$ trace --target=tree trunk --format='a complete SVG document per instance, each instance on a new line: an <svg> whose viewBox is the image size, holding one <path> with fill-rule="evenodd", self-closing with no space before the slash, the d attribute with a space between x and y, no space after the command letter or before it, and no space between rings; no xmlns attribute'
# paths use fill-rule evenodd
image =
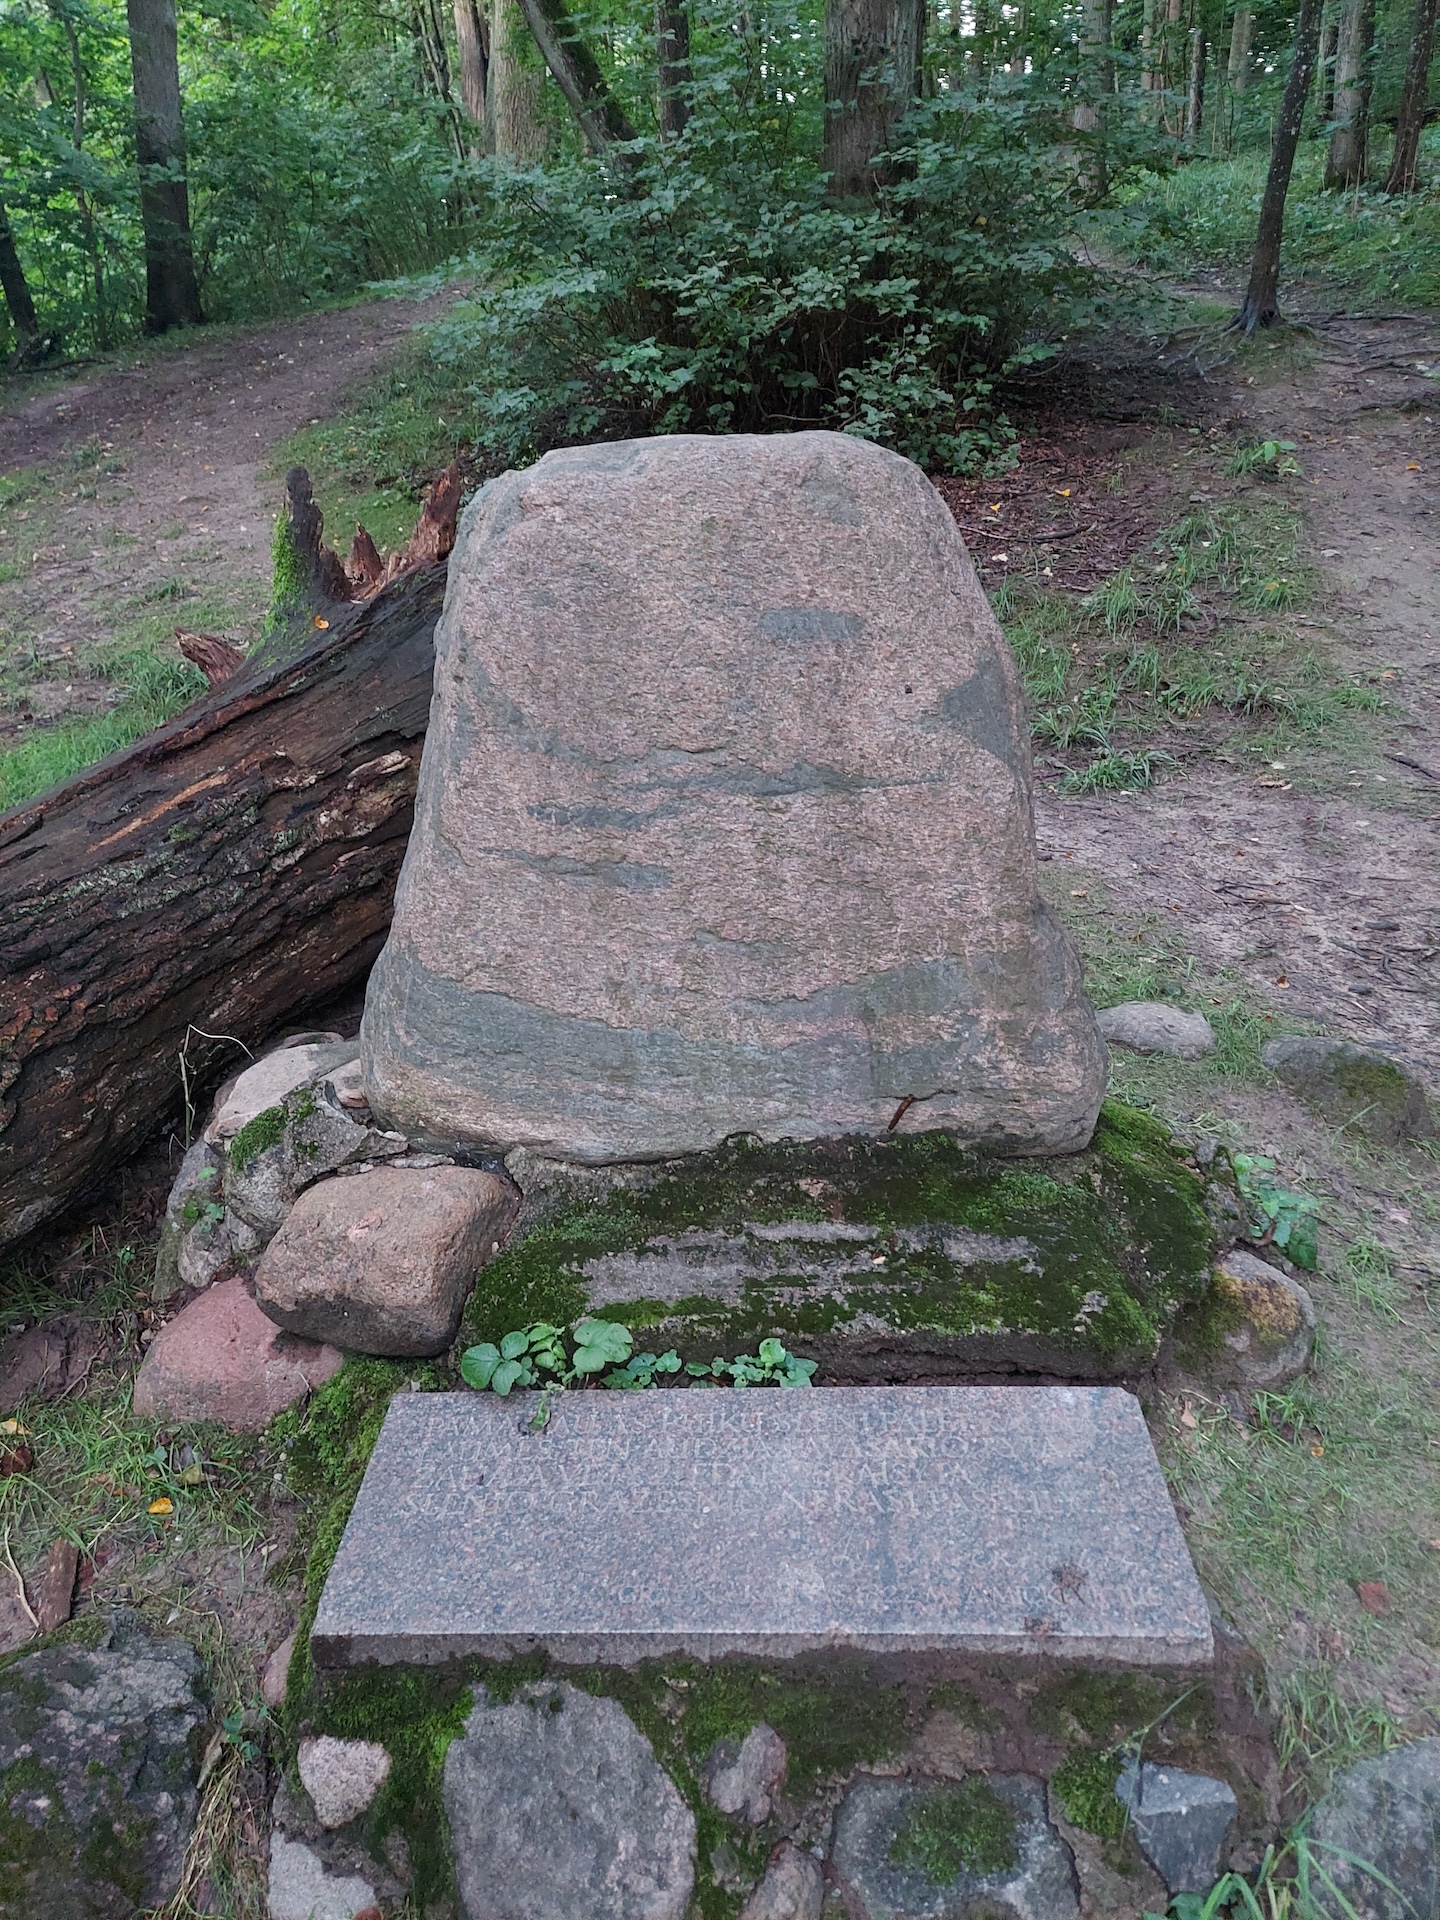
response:
<svg viewBox="0 0 1440 1920"><path fill-rule="evenodd" d="M1163 122L1167 131L1177 136L1182 132L1183 110L1175 96L1182 79L1183 62L1180 50L1183 39L1181 22L1184 0L1168 0L1165 17L1161 51L1162 87L1164 91Z"/></svg>
<svg viewBox="0 0 1440 1920"><path fill-rule="evenodd" d="M592 152L601 157L615 144L636 140L638 134L611 93L590 48L562 0L519 0L520 7L548 68L560 88Z"/></svg>
<svg viewBox="0 0 1440 1920"><path fill-rule="evenodd" d="M1392 161L1384 189L1387 194L1403 194L1416 189L1420 140L1425 122L1428 96L1428 83L1437 13L1440 0L1416 0L1412 22L1409 52L1398 112Z"/></svg>
<svg viewBox="0 0 1440 1920"><path fill-rule="evenodd" d="M489 40L483 15L476 0L454 0L453 10L460 70L461 96L467 118L481 134L474 150L487 150L490 144L488 99Z"/></svg>
<svg viewBox="0 0 1440 1920"><path fill-rule="evenodd" d="M415 571L360 607L339 608L328 631L311 633L302 653L278 664L249 663L163 729L0 819L0 1247L19 1241L127 1158L180 1106L182 1053L191 1082L222 1057L240 1057L203 1036L228 1035L250 1047L364 976L384 941L407 837L433 678L433 630L444 597L444 562Z"/></svg>
<svg viewBox="0 0 1440 1920"><path fill-rule="evenodd" d="M872 163L886 151L895 126L916 95L920 69L923 5L917 0L825 0L825 100L823 169L830 175L830 196L843 200L871 194L884 176Z"/></svg>
<svg viewBox="0 0 1440 1920"><path fill-rule="evenodd" d="M74 191L91 268L92 289L94 294L96 343L104 351L111 346L102 257L92 205L86 189L77 182ZM86 129L86 83L82 48L73 18L52 1L52 12L56 13L66 38L72 74L72 142L77 154L83 151Z"/></svg>
<svg viewBox="0 0 1440 1920"><path fill-rule="evenodd" d="M526 168L541 160L549 139L541 104L543 76L526 57L533 44L516 0L492 0L491 62L489 77L489 110L494 151L498 160Z"/></svg>
<svg viewBox="0 0 1440 1920"><path fill-rule="evenodd" d="M690 22L685 6L672 0L657 0L656 25L658 56L658 83L659 125L662 138L676 139L683 133L689 114L689 91L692 81L690 62Z"/></svg>
<svg viewBox="0 0 1440 1920"><path fill-rule="evenodd" d="M1375 0L1345 0L1337 47L1334 113L1336 123L1328 145L1325 178L1326 188L1348 189L1364 183L1368 162L1368 132L1371 79L1371 46L1374 30Z"/></svg>
<svg viewBox="0 0 1440 1920"><path fill-rule="evenodd" d="M1247 5L1240 5L1236 10L1233 21L1227 71L1227 85L1232 93L1237 95L1245 93L1249 74L1250 47L1253 30L1253 10Z"/></svg>
<svg viewBox="0 0 1440 1920"><path fill-rule="evenodd" d="M1243 305L1230 326L1249 334L1259 327L1269 327L1278 317L1278 276L1286 199L1305 107L1316 62L1322 0L1301 0L1292 63L1280 110L1260 213L1249 285Z"/></svg>
<svg viewBox="0 0 1440 1920"><path fill-rule="evenodd" d="M1203 124L1207 50L1204 26L1196 26L1191 34L1186 122L1186 140L1192 147L1198 143Z"/></svg>
<svg viewBox="0 0 1440 1920"><path fill-rule="evenodd" d="M1081 40L1080 96L1072 117L1075 131L1099 135L1091 149L1081 160L1081 178L1087 194L1098 200L1107 190L1107 162L1104 139L1106 103L1113 86L1113 65L1109 49L1111 29L1110 0L1083 0Z"/></svg>
<svg viewBox="0 0 1440 1920"><path fill-rule="evenodd" d="M155 335L177 326L200 324L203 320L192 255L174 0L127 0L135 111L137 161L139 166L141 219L145 238L147 290L145 331Z"/></svg>
<svg viewBox="0 0 1440 1920"><path fill-rule="evenodd" d="M21 347L36 339L39 331L35 306L18 252L6 207L0 201L0 286L3 290L7 308Z"/></svg>
<svg viewBox="0 0 1440 1920"><path fill-rule="evenodd" d="M1332 18L1323 24L1320 47L1320 80L1319 111L1322 125L1328 126L1333 116L1336 85L1336 60L1340 22L1338 18Z"/></svg>

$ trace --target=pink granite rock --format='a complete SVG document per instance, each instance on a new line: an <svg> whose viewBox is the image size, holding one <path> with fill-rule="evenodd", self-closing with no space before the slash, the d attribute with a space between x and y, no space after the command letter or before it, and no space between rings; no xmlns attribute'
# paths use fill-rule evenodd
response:
<svg viewBox="0 0 1440 1920"><path fill-rule="evenodd" d="M1076 1150L1088 1142L1105 1086L1105 1057L1070 941L1037 893L1029 741L1019 676L950 514L920 469L852 435L661 437L560 451L488 485L468 509L450 571L416 814L389 939L370 981L362 1033L363 1079L377 1114L399 1130L595 1164L705 1150L737 1131L773 1138L947 1128L1018 1151Z"/></svg>
<svg viewBox="0 0 1440 1920"><path fill-rule="evenodd" d="M503 1175L454 1165L419 1169L382 1167L320 1182L303 1193L266 1249L255 1271L256 1300L274 1322L306 1337L331 1341L348 1351L399 1356L434 1355L450 1344L478 1271L500 1250L519 1209L519 1192Z"/></svg>
<svg viewBox="0 0 1440 1920"><path fill-rule="evenodd" d="M176 1421L214 1420L236 1431L260 1431L278 1414L333 1377L344 1361L338 1350L284 1333L260 1309L239 1278L211 1286L164 1326L147 1352L134 1384L134 1409L139 1416Z"/></svg>

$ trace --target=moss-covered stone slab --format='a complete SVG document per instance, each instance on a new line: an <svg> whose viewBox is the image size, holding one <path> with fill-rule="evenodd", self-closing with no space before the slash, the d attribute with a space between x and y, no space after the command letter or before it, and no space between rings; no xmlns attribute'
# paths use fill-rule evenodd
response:
<svg viewBox="0 0 1440 1920"><path fill-rule="evenodd" d="M1086 1153L1041 1161L1004 1160L966 1149L945 1133L774 1145L742 1140L600 1192L554 1199L487 1270L466 1314L470 1338L491 1340L535 1320L568 1321L588 1312L631 1326L639 1348L676 1348L687 1361L734 1354L771 1335L821 1364L822 1378L856 1380L1031 1375L1092 1381L1119 1378L1150 1364L1177 1311L1205 1296L1214 1241L1200 1176L1182 1161L1163 1126L1133 1109L1108 1103Z"/></svg>

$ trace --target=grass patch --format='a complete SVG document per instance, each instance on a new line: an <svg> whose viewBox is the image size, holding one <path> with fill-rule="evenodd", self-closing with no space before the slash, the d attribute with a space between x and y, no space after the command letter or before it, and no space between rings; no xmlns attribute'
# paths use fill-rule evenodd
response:
<svg viewBox="0 0 1440 1920"><path fill-rule="evenodd" d="M935 1885L952 1885L964 1873L985 1876L1003 1873L1015 1866L1018 1856L1014 1838L1015 1816L984 1779L974 1775L955 1787L941 1788L909 1804L887 1854L892 1865L919 1870Z"/></svg>
<svg viewBox="0 0 1440 1920"><path fill-rule="evenodd" d="M1036 746L1078 762L1064 777L1061 790L1086 793L1144 789L1176 761L1170 750L1144 742L1156 732L1193 735L1201 722L1246 731L1248 752L1271 759L1328 733L1348 742L1358 715L1382 711L1385 697L1375 686L1343 679L1323 651L1300 641L1292 626L1270 619L1306 607L1317 590L1317 575L1302 557L1303 521L1286 499L1261 497L1198 509L1155 538L1146 551L1078 602L1035 579L1006 581L992 597L1026 683Z"/></svg>
<svg viewBox="0 0 1440 1920"><path fill-rule="evenodd" d="M117 703L104 713L71 718L33 734L0 756L0 811L16 806L160 726L207 690L204 675L177 653L164 654L137 646L111 656L96 673L122 690Z"/></svg>

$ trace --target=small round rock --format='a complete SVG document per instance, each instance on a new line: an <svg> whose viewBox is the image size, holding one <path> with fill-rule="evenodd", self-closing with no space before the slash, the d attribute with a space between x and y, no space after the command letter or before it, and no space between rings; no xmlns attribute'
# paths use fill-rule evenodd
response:
<svg viewBox="0 0 1440 1920"><path fill-rule="evenodd" d="M1225 1254L1215 1266L1214 1292L1231 1323L1221 1335L1221 1347L1205 1371L1215 1384L1271 1390L1287 1385L1304 1371L1313 1349L1317 1322L1313 1300L1306 1289L1279 1269L1238 1247Z"/></svg>
<svg viewBox="0 0 1440 1920"><path fill-rule="evenodd" d="M378 1743L313 1735L301 1741L298 1756L298 1773L322 1826L328 1829L344 1826L368 1810L388 1778L392 1761L386 1749Z"/></svg>
<svg viewBox="0 0 1440 1920"><path fill-rule="evenodd" d="M1185 1060L1199 1060L1214 1051L1217 1039L1206 1016L1161 1002L1129 1002L1098 1011L1097 1018L1098 1029L1109 1044L1144 1054L1162 1054Z"/></svg>

